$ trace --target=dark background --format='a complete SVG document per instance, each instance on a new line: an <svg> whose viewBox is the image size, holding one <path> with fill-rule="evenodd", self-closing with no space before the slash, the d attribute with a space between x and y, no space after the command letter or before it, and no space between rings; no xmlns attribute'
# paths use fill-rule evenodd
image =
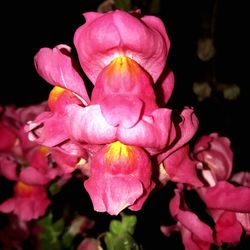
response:
<svg viewBox="0 0 250 250"><path fill-rule="evenodd" d="M202 134L217 132L230 138L234 154L234 171L249 170L248 120L249 114L249 79L247 67L249 56L249 45L246 41L248 31L247 26L244 1L234 1L220 0L218 6L218 15L216 19L215 44L217 49L216 56L216 78L222 82L235 83L241 88L241 95L237 100L231 101L225 100L219 92L202 102L198 102L192 90L192 84L199 78L205 67L198 59L196 53L197 40L201 33L201 23L204 17L209 16L211 12L212 0L200 1L196 0L192 1L168 0L162 2L160 11L157 15L164 21L171 41L171 48L168 63L175 73L176 82L174 92L167 106L171 108L182 108L186 106L193 106L200 121L200 127L194 140ZM61 43L67 44L73 47L73 36L76 29L84 23L83 11L96 11L98 4L103 1L85 0L66 1L66 4L59 0L38 0L34 1L20 1L5 3L1 8L2 12L1 19L1 76L0 105L14 104L20 106L24 106L37 103L46 99L50 90L51 86L38 76L33 65L33 57L41 47L53 47ZM154 230L163 219L164 211L168 207L169 197L166 196L165 205L162 199L162 192L152 197L145 204L144 209L137 215L140 221L138 225L137 238L144 238L150 249L159 249L156 245L167 244L166 238L157 238L157 244L154 239L159 232ZM154 224L152 231L150 223Z"/></svg>

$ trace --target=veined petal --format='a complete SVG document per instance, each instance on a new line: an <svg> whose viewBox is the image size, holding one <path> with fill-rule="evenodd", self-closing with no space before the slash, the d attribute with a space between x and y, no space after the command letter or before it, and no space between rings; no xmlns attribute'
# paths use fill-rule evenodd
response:
<svg viewBox="0 0 250 250"><path fill-rule="evenodd" d="M157 159L159 163L160 163L172 153L185 144L191 139L196 132L198 128L199 122L192 108L188 108L186 107L179 116L175 117L171 117L171 121L172 120L175 127L175 128L171 130L171 134L168 136L170 137L169 142L170 140L168 147L165 152L160 154ZM177 121L181 119L181 121Z"/></svg>
<svg viewBox="0 0 250 250"><path fill-rule="evenodd" d="M172 111L168 109L158 109L152 112L151 116L143 116L142 118L134 127L128 128L119 127L117 133L117 138L122 142L126 144L134 145L146 148L150 151L155 153L163 149L167 144L169 140L169 132L172 128L171 113Z"/></svg>
<svg viewBox="0 0 250 250"><path fill-rule="evenodd" d="M198 187L203 186L202 182L199 180L196 171L196 166L197 162L190 159L189 154L189 147L190 146L186 145L177 150L163 161L164 166L169 177L171 181L182 183L186 183Z"/></svg>
<svg viewBox="0 0 250 250"><path fill-rule="evenodd" d="M106 211L113 215L117 215L122 210L128 207L134 210L139 210L152 190L154 186L153 182L151 180L152 171L151 167L151 163L145 151L139 147L122 144L121 142L117 141L105 146L93 156L91 164L91 173L89 178L84 184L92 200L95 210L103 212Z"/></svg>
<svg viewBox="0 0 250 250"><path fill-rule="evenodd" d="M141 19L125 11L118 10L102 14L97 14L92 12L83 14L86 18L86 23L77 29L74 38L74 43L76 47L81 65L83 69L94 84L96 81L97 77L103 68L111 62L115 57L119 57L119 55L126 55L130 57L142 66L153 78L156 81L164 68L170 45L170 43L164 26L161 20L156 17L145 17ZM146 41L147 46L144 45Z"/></svg>
<svg viewBox="0 0 250 250"><path fill-rule="evenodd" d="M28 132L28 136L31 141L35 141L40 144L45 146L52 147L61 143L67 139L69 138L69 137L65 128L62 117L57 113L48 112L44 112L37 116L37 117L34 121L30 121L25 127L25 131Z"/></svg>
<svg viewBox="0 0 250 250"><path fill-rule="evenodd" d="M102 70L97 79L95 86L92 93L91 100L91 104L95 104L99 103L108 96L112 96L116 95L120 96L124 96L124 98L138 98L143 102L144 106L143 113L145 114L149 114L157 108L156 100L154 91L152 85L152 79L150 75L136 62L128 57L124 56L113 59L111 63Z"/></svg>
<svg viewBox="0 0 250 250"><path fill-rule="evenodd" d="M236 187L233 185L225 181L220 181L213 187L203 189L203 187L199 193L199 194L206 204L208 208L218 209L222 209L231 211L238 212L250 213L250 188L242 186Z"/></svg>
<svg viewBox="0 0 250 250"><path fill-rule="evenodd" d="M215 180L215 181L226 180L231 176L233 164L233 153L230 146L230 142L228 138L219 136L217 133L212 133L207 136L205 135L200 138L197 142L194 147L194 157L205 165L211 172Z"/></svg>
<svg viewBox="0 0 250 250"><path fill-rule="evenodd" d="M76 60L75 60L71 54L71 48L66 45L59 45L52 49L48 48L43 48L38 51L34 58L35 66L38 74L51 84L54 85L59 86L63 88L68 89L76 94L81 97L86 106L89 102L89 98L83 81L80 75Z"/></svg>
<svg viewBox="0 0 250 250"><path fill-rule="evenodd" d="M109 143L115 140L116 128L108 124L103 116L99 105L94 105L88 106L84 108L74 104L66 106L66 114L65 121L67 125L67 130L70 131L71 136L77 141L89 143L94 144L102 144Z"/></svg>
<svg viewBox="0 0 250 250"><path fill-rule="evenodd" d="M117 215L124 209L128 207L132 204L142 195L143 191L143 187L140 181L132 176L118 176L114 177L106 177L105 182L101 185L101 189L96 190L96 183L100 182L100 179L90 179L91 177L84 183L86 189L89 193L96 211L102 212L106 211L111 215ZM98 203L99 197L96 197L96 193L91 191L94 190L101 193L102 199L100 208L99 206L100 200Z"/></svg>
<svg viewBox="0 0 250 250"><path fill-rule="evenodd" d="M108 96L101 101L100 105L102 113L107 123L115 127L120 125L121 126L126 128L130 128L134 126L138 121L140 119L143 106L143 104L141 100L136 97L131 96L111 95L112 96Z"/></svg>

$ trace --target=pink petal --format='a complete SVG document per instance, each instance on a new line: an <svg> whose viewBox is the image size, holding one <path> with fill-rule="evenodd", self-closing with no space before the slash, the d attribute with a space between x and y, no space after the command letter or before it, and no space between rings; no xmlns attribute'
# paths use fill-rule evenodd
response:
<svg viewBox="0 0 250 250"><path fill-rule="evenodd" d="M151 152L154 153L158 152L164 148L167 144L169 140L169 134L172 127L171 118L171 110L167 109L158 109L152 112L151 116L143 116L141 120L133 127L128 129L121 127L118 128L117 135L118 139L125 144L136 145L145 148Z"/></svg>
<svg viewBox="0 0 250 250"><path fill-rule="evenodd" d="M222 243L222 242L231 243L239 243L242 232L242 227L240 223L237 220L235 213L231 212L224 212L219 218L216 222L216 227L215 225L216 233L216 239L219 245L223 244Z"/></svg>
<svg viewBox="0 0 250 250"><path fill-rule="evenodd" d="M87 180L85 181L84 185L92 200L94 207L95 211L103 212L106 211L111 215L117 215L124 209L134 203L136 199L142 195L143 189L142 185L140 181L131 176L119 176L111 177L105 180L104 180L103 184L99 185L97 184L102 182L99 177L96 179L92 176Z"/></svg>
<svg viewBox="0 0 250 250"><path fill-rule="evenodd" d="M199 239L203 240L203 241L212 243L213 241L213 232L211 228L206 224L199 219L197 215L189 211L181 211L181 209L176 217L176 219L179 221L191 232L196 235Z"/></svg>
<svg viewBox="0 0 250 250"><path fill-rule="evenodd" d="M68 139L68 135L66 130L63 124L63 118L60 114L56 113L48 112L42 112L34 121L30 122L29 122L27 126L25 126L25 130L29 133L28 136L31 141L35 141L39 144L50 147L52 147L59 144Z"/></svg>
<svg viewBox="0 0 250 250"><path fill-rule="evenodd" d="M134 126L138 121L140 117L143 105L142 101L136 97L130 96L111 95L111 96L104 98L100 104L101 110L104 117L108 124L109 124L114 127L120 125L125 128L130 128ZM132 109L130 108L133 107Z"/></svg>
<svg viewBox="0 0 250 250"><path fill-rule="evenodd" d="M230 180L238 184L243 186L248 187L250 188L250 172L245 172L241 171L243 172L239 172L235 174L234 174Z"/></svg>
<svg viewBox="0 0 250 250"><path fill-rule="evenodd" d="M202 182L198 179L196 171L196 161L191 160L189 156L189 146L187 145L182 147L176 151L163 161L166 171L172 181L177 182L186 183L198 187L203 186Z"/></svg>
<svg viewBox="0 0 250 250"><path fill-rule="evenodd" d="M166 68L163 72L156 84L155 87L156 95L157 97L157 101L160 107L165 107L166 104L170 98L172 94L174 87L175 78L174 77L173 71L172 71L168 68Z"/></svg>
<svg viewBox="0 0 250 250"><path fill-rule="evenodd" d="M225 180L229 178L231 174L232 170L233 162L233 153L230 147L230 143L229 139L225 137L220 137L217 133L213 133L207 136L202 136L194 146L194 154L195 158L205 164L210 170L215 177L215 181L221 180Z"/></svg>
<svg viewBox="0 0 250 250"><path fill-rule="evenodd" d="M8 127L1 122L0 123L0 138L1 136L0 145L0 150L3 151L9 151L13 147L16 140L17 139L15 134L13 130L12 132L12 129Z"/></svg>
<svg viewBox="0 0 250 250"><path fill-rule="evenodd" d="M77 141L90 143L95 144L102 144L109 143L115 140L116 128L108 124L101 113L100 106L96 105L90 106L83 108L77 105L72 104L66 107L66 122L68 131L70 131L72 137Z"/></svg>
<svg viewBox="0 0 250 250"><path fill-rule="evenodd" d="M236 213L237 220L239 221L246 232L247 235L250 235L250 213Z"/></svg>
<svg viewBox="0 0 250 250"><path fill-rule="evenodd" d="M207 188L205 192L204 193L200 193L202 198L206 204L208 206L206 207L217 209L222 209L231 211L249 213L250 211L250 188L241 186L240 187L236 187L229 183L225 181L220 181L213 187Z"/></svg>
<svg viewBox="0 0 250 250"><path fill-rule="evenodd" d="M30 185L43 185L47 184L50 180L45 174L40 172L36 169L32 167L31 167L22 168L22 169L20 173L20 180Z"/></svg>
<svg viewBox="0 0 250 250"><path fill-rule="evenodd" d="M189 230L184 227L181 227L181 232L183 244L185 246L185 250L210 250L211 248L211 242L206 241L200 238L193 234Z"/></svg>
<svg viewBox="0 0 250 250"><path fill-rule="evenodd" d="M53 85L59 86L72 91L78 95L83 98L85 106L89 103L89 98L83 81L79 73L79 69L75 60L71 54L71 48L66 45L58 45L53 49L47 48L43 48L39 50L34 59L36 68L38 73L47 81Z"/></svg>
<svg viewBox="0 0 250 250"><path fill-rule="evenodd" d="M8 155L4 156L5 155L0 155L0 174L9 180L17 180L17 162L14 161L14 159L9 159Z"/></svg>
<svg viewBox="0 0 250 250"><path fill-rule="evenodd" d="M112 59L120 55L127 55L140 64L153 78L156 81L164 68L170 44L164 25L159 18L150 16L140 19L124 11L118 10L104 14L85 13L86 23L77 29L74 38L74 43L76 47L81 65L83 69L94 84L97 77L102 69L111 62ZM148 46L144 46L146 41Z"/></svg>
<svg viewBox="0 0 250 250"><path fill-rule="evenodd" d="M171 143L164 153L160 154L157 159L159 163L160 163L172 153L185 144L193 137L196 132L198 128L199 122L192 108L188 108L186 107L179 116L175 117L171 117L172 120L175 126L175 129L172 129L169 140L169 144ZM179 122L179 121L181 117L181 122Z"/></svg>
<svg viewBox="0 0 250 250"><path fill-rule="evenodd" d="M4 213L9 213L13 211L15 206L15 199L13 198L11 198L5 201L1 204L0 205L0 211Z"/></svg>
<svg viewBox="0 0 250 250"><path fill-rule="evenodd" d="M129 98L140 99L144 105L143 110L144 114L149 114L157 108L155 94L151 84L153 84L151 76L138 64L133 60L128 57L120 57L115 59L107 66L102 70L97 79L95 86L92 93L91 100L91 104L100 104L103 100L108 98L113 99L113 96L120 96L124 98Z"/></svg>

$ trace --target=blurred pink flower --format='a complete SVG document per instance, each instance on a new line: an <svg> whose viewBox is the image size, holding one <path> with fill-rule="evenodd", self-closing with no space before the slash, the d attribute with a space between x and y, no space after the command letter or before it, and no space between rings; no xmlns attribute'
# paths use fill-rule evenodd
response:
<svg viewBox="0 0 250 250"><path fill-rule="evenodd" d="M194 147L193 153L193 157L199 161L198 166L204 179L207 183L207 184L211 186L215 185L218 181L223 180L227 180L231 176L233 163L233 153L230 147L230 142L228 138L220 136L216 133L212 133L207 136L202 136L196 143Z"/></svg>
<svg viewBox="0 0 250 250"><path fill-rule="evenodd" d="M13 213L18 216L20 220L27 221L38 218L44 215L51 201L48 199L47 192L46 188L41 186L31 186L19 181L15 183L14 190L14 197L9 198L0 205L0 211L4 213Z"/></svg>
<svg viewBox="0 0 250 250"><path fill-rule="evenodd" d="M167 226L161 226L161 230L168 238L173 231L180 231L182 238L183 245L184 245L186 250L209 250L213 241L214 243L213 236L213 232L211 228L206 224L199 219L197 215L190 210L185 202L182 192L183 186L179 184L177 189L175 191L175 195L170 202L169 206L171 215L174 217L177 222L177 225Z"/></svg>

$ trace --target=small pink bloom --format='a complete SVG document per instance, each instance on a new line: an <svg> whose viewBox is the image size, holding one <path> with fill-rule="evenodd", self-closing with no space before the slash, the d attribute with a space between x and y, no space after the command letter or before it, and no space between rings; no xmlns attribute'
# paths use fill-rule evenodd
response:
<svg viewBox="0 0 250 250"><path fill-rule="evenodd" d="M110 63L114 58L122 56L127 56L133 59L145 69L152 77L155 82L158 79L162 72L165 65L170 45L170 42L163 23L159 18L152 16L137 17L137 16L124 11L117 10L107 13L97 13L93 12L83 13L87 23L78 28L74 36L74 43L76 47L81 65L84 71L92 82L95 84L97 78L102 69Z"/></svg>
<svg viewBox="0 0 250 250"><path fill-rule="evenodd" d="M172 231L180 231L182 237L182 241L184 245L186 250L209 250L212 243L214 242L212 229L206 224L199 219L197 215L190 211L186 204L182 194L182 190L183 186L179 184L179 188L175 190L175 194L174 198L170 202L169 206L170 208L170 212L177 222L176 226L162 226L161 231L168 237Z"/></svg>
<svg viewBox="0 0 250 250"><path fill-rule="evenodd" d="M43 187L35 186L31 186L26 184L22 182L17 182L14 187L15 195L14 197L10 198L1 204L0 205L0 211L4 213L8 213L12 212L18 216L20 220L27 221L34 219L38 219L39 217L44 215L50 203L50 201L47 196L47 190Z"/></svg>
<svg viewBox="0 0 250 250"><path fill-rule="evenodd" d="M142 206L155 184L151 180L151 163L147 155L144 150L138 147L125 145L117 141L115 142L103 147L98 153L93 156L91 164L91 173L89 179L84 182L84 185L92 200L95 210L101 212L107 212L112 215L117 215L124 209L128 207L133 210L139 210Z"/></svg>
<svg viewBox="0 0 250 250"><path fill-rule="evenodd" d="M230 176L232 171L233 153L230 147L230 142L228 138L219 136L217 133L213 133L207 136L202 136L195 145L193 151L194 157L202 164L198 165L201 169L202 174L204 178L210 186L214 186L217 181L223 180L227 180Z"/></svg>
<svg viewBox="0 0 250 250"><path fill-rule="evenodd" d="M29 165L28 166L21 169L19 179L29 185L44 185L48 184L51 180L55 179L55 177L59 175L59 172L57 168L54 168L50 165L53 164L49 162L49 148L47 148L43 146L37 146L26 155L26 158L29 163Z"/></svg>

